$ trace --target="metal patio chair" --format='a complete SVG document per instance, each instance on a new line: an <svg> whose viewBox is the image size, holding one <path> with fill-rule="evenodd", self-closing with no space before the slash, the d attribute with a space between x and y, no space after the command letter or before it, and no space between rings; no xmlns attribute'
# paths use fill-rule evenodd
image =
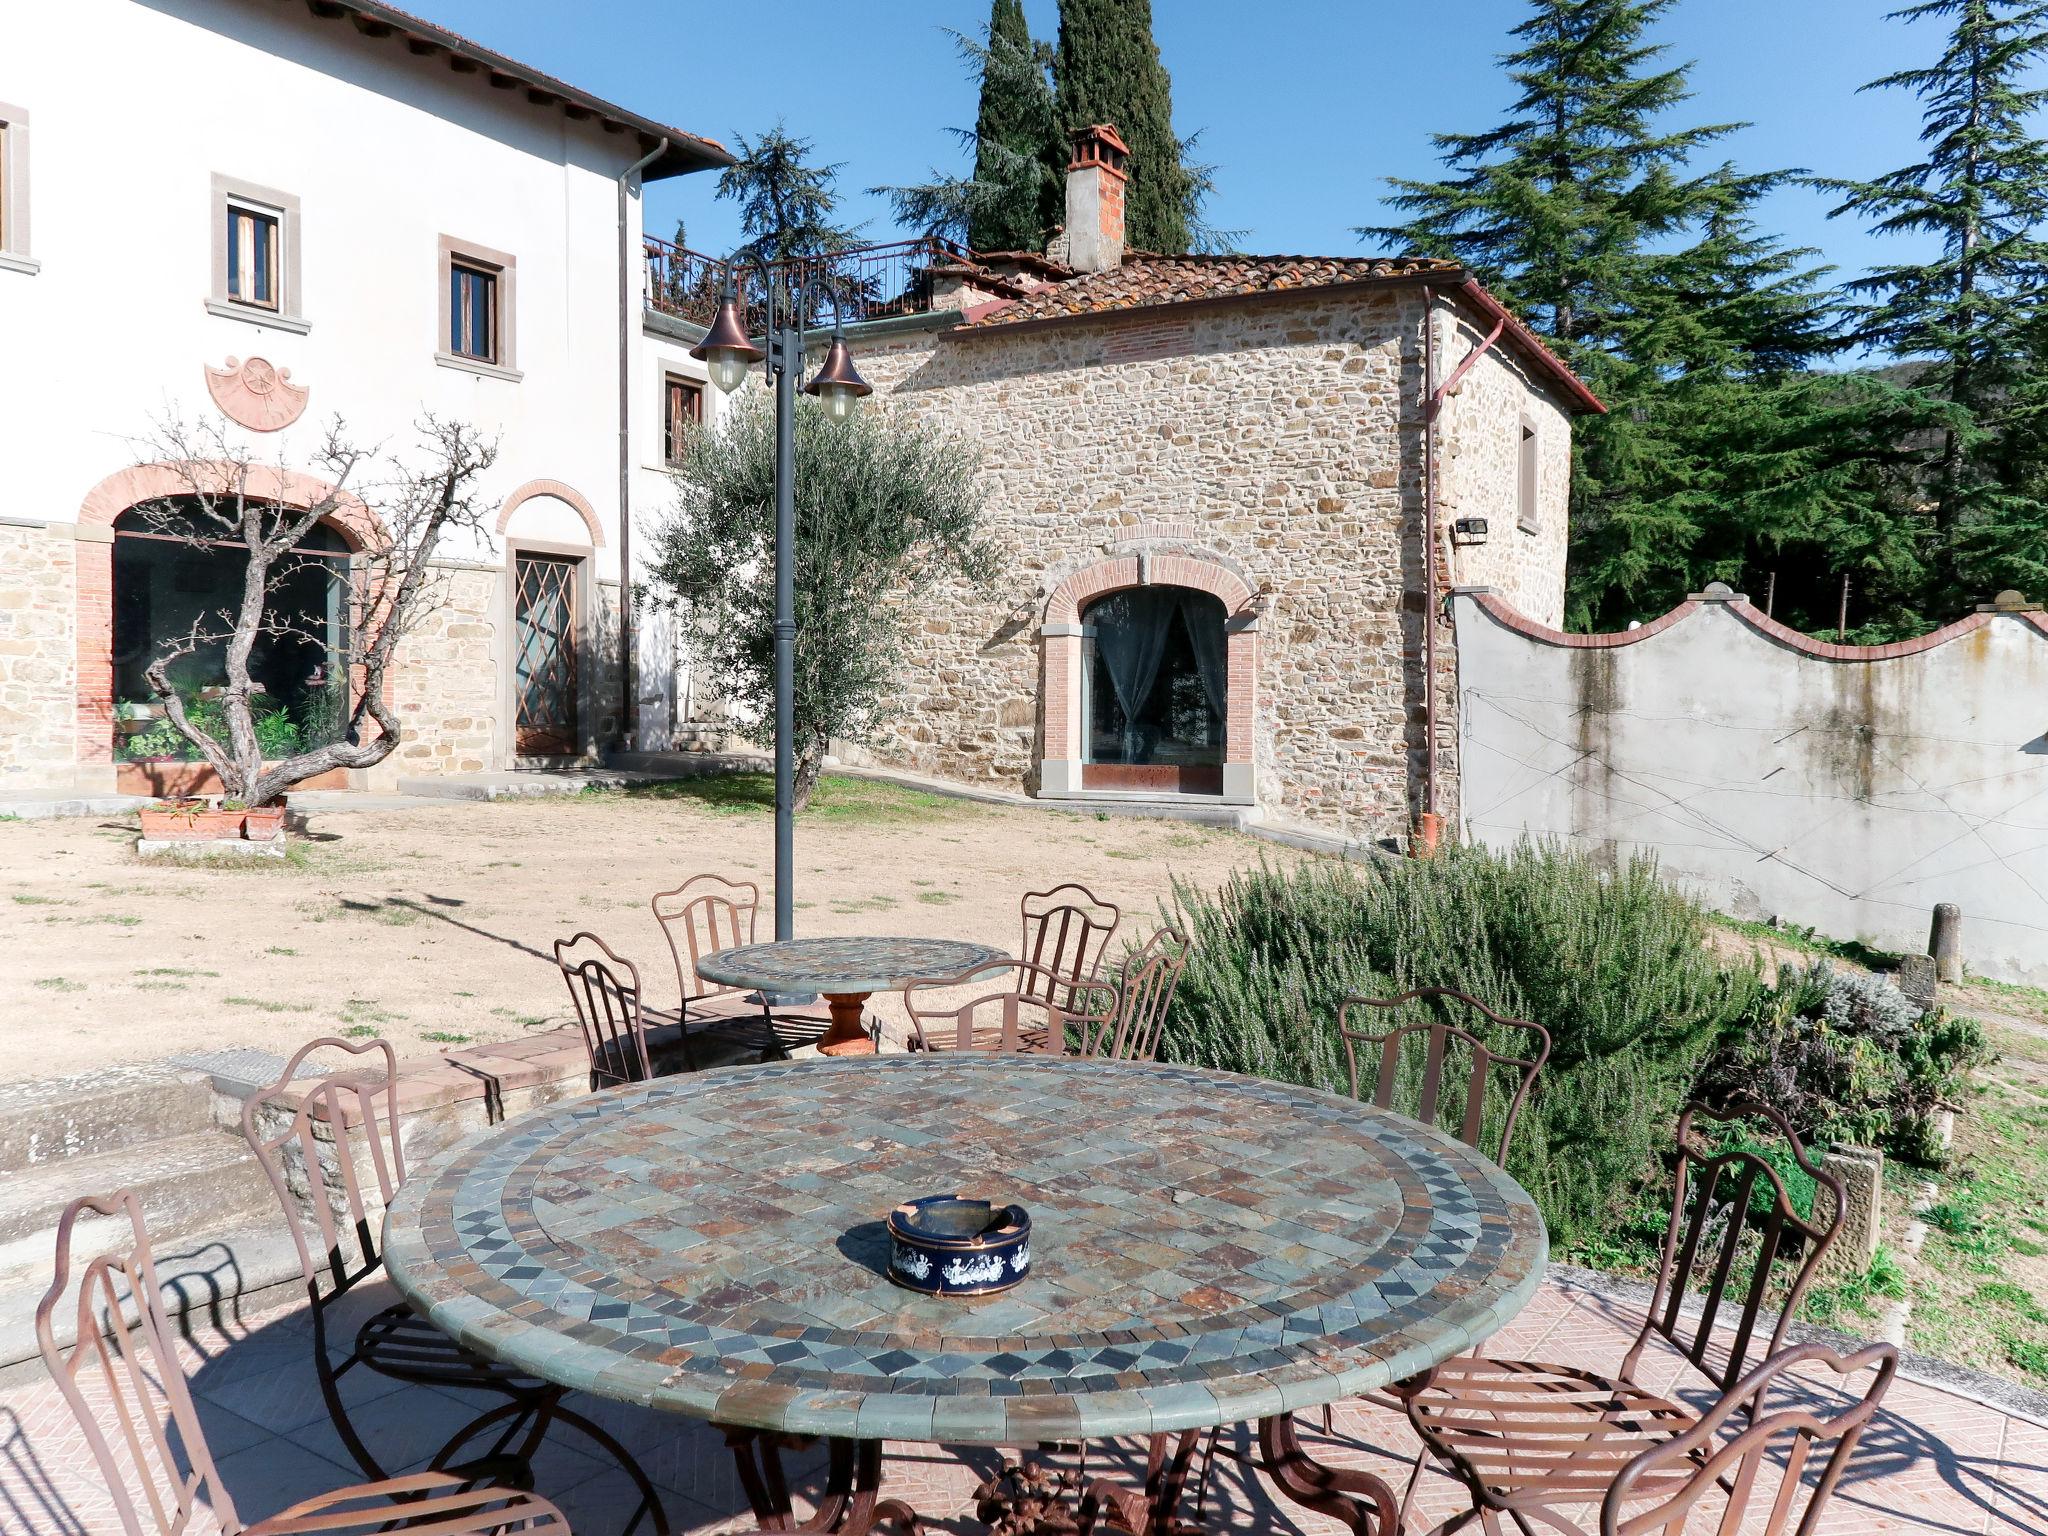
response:
<svg viewBox="0 0 2048 1536"><path fill-rule="evenodd" d="M642 1010L642 987L637 966L611 949L599 936L582 930L567 940L554 941L554 957L567 986L589 1060L592 1091L651 1080L687 1063L687 1035L683 1064L657 1059Z"/></svg>
<svg viewBox="0 0 2048 1536"><path fill-rule="evenodd" d="M1656 1286L1643 1326L1611 1377L1573 1366L1465 1356L1444 1363L1394 1389L1425 1449L1467 1485L1473 1508L1436 1528L1444 1536L1478 1517L1490 1534L1504 1513L1525 1530L1531 1518L1572 1532L1565 1510L1599 1497L1634 1458L1669 1442L1686 1441L1685 1456L1705 1466L1722 1460L1694 1430L1707 1425L1707 1436L1739 1410L1756 1417L1761 1387L1748 1376L1752 1357L1774 1357L1841 1219L1842 1188L1838 1177L1815 1163L1781 1114L1761 1104L1739 1103L1720 1110L1690 1104L1679 1118L1673 1200ZM1801 1215L1771 1157L1747 1140L1716 1148L1694 1138L1699 1126L1728 1127L1748 1119L1769 1124L1780 1164L1797 1167L1830 1201L1827 1220ZM1703 1413L1638 1383L1636 1376L1652 1339L1661 1339L1681 1356L1688 1385L1717 1397ZM1730 1295L1740 1297L1732 1339L1717 1340L1715 1326ZM1690 1282L1701 1274L1707 1282L1696 1313L1685 1312ZM1759 1326L1766 1303L1779 1309L1768 1331ZM1411 1475L1403 1515L1416 1483Z"/></svg>
<svg viewBox="0 0 2048 1536"><path fill-rule="evenodd" d="M1399 1109L1426 1124L1439 1124L1443 1109L1459 1111L1453 1133L1466 1144L1503 1163L1522 1107L1551 1050L1551 1034L1540 1024L1501 1014L1468 994L1443 987L1422 987L1381 999L1353 993L1339 1008L1339 1032L1344 1044L1352 1097L1362 1099L1360 1047L1372 1047L1373 1105L1383 1109ZM1517 1055L1504 1054L1473 1029L1453 1022L1444 1015L1461 1009L1475 1026L1474 1013L1491 1025L1496 1041L1521 1039ZM1377 1032L1352 1025L1353 1009L1380 1010L1397 1021ZM1509 1089L1504 1108L1497 1111L1497 1133L1485 1136L1489 1103L1499 1101L1500 1085ZM1399 1011L1411 1004L1423 1004L1433 1016L1423 1020L1398 1023ZM1458 1097L1446 1106L1442 1097L1448 1068ZM1456 1074L1463 1070L1462 1089L1457 1087ZM1414 1062L1420 1045L1422 1060Z"/></svg>
<svg viewBox="0 0 2048 1536"><path fill-rule="evenodd" d="M1006 1052L1063 1055L1101 1036L1116 1025L1118 990L1112 983L1067 977L1028 960L1001 960L982 963L952 977L915 978L902 988L903 1005L912 1027L912 1050ZM960 990L981 988L965 1001L955 1001Z"/></svg>
<svg viewBox="0 0 2048 1536"><path fill-rule="evenodd" d="M1186 964L1189 941L1180 930L1168 924L1155 931L1143 945L1127 954L1118 970L1115 1018L1093 1035L1081 1054L1121 1061L1155 1061L1167 1013Z"/></svg>
<svg viewBox="0 0 2048 1536"><path fill-rule="evenodd" d="M575 1429L627 1473L642 1497L627 1531L647 1516L661 1536L669 1530L662 1502L635 1460L609 1431L562 1403L566 1389L472 1353L400 1301L371 1315L346 1342L330 1340L330 1313L363 1282L382 1272L382 1214L405 1179L395 1052L384 1039L357 1042L328 1037L310 1041L291 1057L279 1078L243 1103L242 1131L273 1186L299 1257L310 1306L314 1365L329 1416L350 1455L372 1480L389 1476L354 1426L342 1396L341 1382L358 1369L411 1385L479 1391L505 1400L464 1426L441 1447L429 1465L439 1468L489 1432L488 1449L470 1465L528 1464L551 1425ZM371 1060L366 1069L300 1079L299 1068L313 1053L325 1049Z"/></svg>
<svg viewBox="0 0 2048 1536"><path fill-rule="evenodd" d="M1760 1530L1761 1536L1812 1536L1862 1436L1876 1414L1899 1366L1896 1347L1877 1343L1845 1357L1819 1345L1795 1346L1776 1354L1727 1393L1687 1433L1641 1453L1616 1475L1602 1498L1600 1536L1682 1536L1699 1505L1721 1506L1715 1531ZM1837 1413L1825 1415L1811 1399L1817 1395L1808 1381L1783 1381L1797 1369L1818 1366L1838 1379L1837 1395L1846 1395L1847 1379L1871 1370L1870 1384ZM1744 1405L1799 1392L1810 1400L1753 1414L1740 1431L1723 1439L1725 1422ZM1499 1529L1497 1519L1482 1526L1491 1535ZM1630 1513L1631 1507L1653 1500L1651 1507ZM1833 1443L1822 1461L1821 1447Z"/></svg>
<svg viewBox="0 0 2048 1536"><path fill-rule="evenodd" d="M410 1525L443 1536L525 1532L568 1536L569 1526L555 1505L529 1492L439 1470L336 1488L252 1525L243 1522L210 1452L179 1358L176 1327L166 1308L139 1201L130 1190L71 1201L58 1224L54 1281L35 1311L35 1329L42 1360L78 1423L125 1536L179 1536L191 1526L203 1501L226 1536L344 1536ZM73 1280L75 1227L84 1214L127 1221L128 1233L84 1264L76 1277L76 1339L67 1349L57 1343L54 1319Z"/></svg>
<svg viewBox="0 0 2048 1536"><path fill-rule="evenodd" d="M777 1010L764 998L749 1002L749 989L706 981L696 970L699 959L718 950L756 943L761 894L758 884L708 873L691 877L673 890L656 893L649 906L670 950L677 977L679 1002L676 1018L686 1068L696 1070L690 1036L692 1026L756 1023L764 1054L787 1059L792 1045L815 1043L830 1025L830 1017Z"/></svg>
<svg viewBox="0 0 2048 1536"><path fill-rule="evenodd" d="M1037 968L1032 977L1033 995L1041 1002L1052 1001L1054 987L1061 982L1093 981L1097 976L1104 954L1121 921L1121 909L1078 883L1068 882L1044 891L1029 892L1020 900L1021 940L1017 957Z"/></svg>

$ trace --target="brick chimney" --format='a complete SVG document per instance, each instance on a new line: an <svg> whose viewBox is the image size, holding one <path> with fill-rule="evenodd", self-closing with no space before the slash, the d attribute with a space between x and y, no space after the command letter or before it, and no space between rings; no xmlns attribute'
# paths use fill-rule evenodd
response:
<svg viewBox="0 0 2048 1536"><path fill-rule="evenodd" d="M1105 271L1120 266L1125 248L1125 197L1127 148L1113 125L1094 124L1072 133L1073 154L1066 174L1065 262L1079 272Z"/></svg>

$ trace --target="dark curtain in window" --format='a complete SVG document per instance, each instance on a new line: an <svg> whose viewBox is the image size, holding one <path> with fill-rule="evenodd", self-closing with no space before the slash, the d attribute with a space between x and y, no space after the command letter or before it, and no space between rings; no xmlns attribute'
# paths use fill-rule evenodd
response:
<svg viewBox="0 0 2048 1536"><path fill-rule="evenodd" d="M1227 722L1227 643L1218 600L1209 594L1187 589L1178 589L1181 615L1186 626L1201 683L1208 702L1219 722Z"/></svg>
<svg viewBox="0 0 2048 1536"><path fill-rule="evenodd" d="M1137 761L1141 750L1135 724L1151 693L1168 643L1169 627L1178 609L1179 598L1176 588L1137 588L1110 594L1089 607L1088 620L1095 630L1096 651L1106 666L1125 724L1124 761Z"/></svg>

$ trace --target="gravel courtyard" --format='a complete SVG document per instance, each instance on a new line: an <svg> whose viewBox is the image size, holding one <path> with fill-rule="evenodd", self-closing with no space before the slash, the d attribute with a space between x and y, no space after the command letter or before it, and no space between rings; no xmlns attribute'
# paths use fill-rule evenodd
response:
<svg viewBox="0 0 2048 1536"><path fill-rule="evenodd" d="M571 1017L550 953L553 940L588 927L641 966L652 1003L672 1004L676 980L647 900L695 873L718 871L770 885L773 829L758 774L523 803L427 802L391 810L315 811L289 862L201 868L146 864L134 855L132 817L37 821L0 825L0 872L9 898L0 904L1 1079L33 1078L240 1044L281 1052L317 1033L383 1034L408 1054L508 1037ZM1126 909L1126 931L1147 932L1174 876L1211 886L1239 867L1300 856L1241 834L1185 824L992 806L838 777L798 823L798 932L817 935L889 932L1015 945L1021 893L1074 879ZM760 937L772 937L772 918L764 904Z"/></svg>

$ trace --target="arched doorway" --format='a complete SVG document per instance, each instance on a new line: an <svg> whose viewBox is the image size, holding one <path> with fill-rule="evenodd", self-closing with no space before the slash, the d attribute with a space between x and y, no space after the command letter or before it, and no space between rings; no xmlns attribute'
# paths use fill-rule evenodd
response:
<svg viewBox="0 0 2048 1536"><path fill-rule="evenodd" d="M175 764L199 762L199 755L172 726L146 675L159 656L188 716L202 723L218 721L226 682L226 655L232 616L240 607L248 559L246 547L204 516L196 503L166 497L145 514L132 508L119 514L113 524L111 615L113 750L117 765L145 765L151 783L179 778ZM350 614L352 544L339 529L322 522L277 569L266 608L266 624L251 648L250 675L259 693L250 701L264 757L274 759L339 739L348 722L347 628Z"/></svg>
<svg viewBox="0 0 2048 1536"><path fill-rule="evenodd" d="M1225 804L1254 805L1254 731L1258 716L1256 650L1259 609L1249 581L1229 559L1192 545L1185 531L1165 525L1139 525L1130 544L1067 574L1049 593L1040 630L1042 726L1038 795L1059 800L1104 795L1188 793L1220 797Z"/></svg>
<svg viewBox="0 0 2048 1536"><path fill-rule="evenodd" d="M1187 587L1155 585L1117 590L1096 598L1081 610L1083 648L1082 787L1087 789L1142 790L1221 794L1228 714L1227 616L1222 601L1212 593Z"/></svg>

